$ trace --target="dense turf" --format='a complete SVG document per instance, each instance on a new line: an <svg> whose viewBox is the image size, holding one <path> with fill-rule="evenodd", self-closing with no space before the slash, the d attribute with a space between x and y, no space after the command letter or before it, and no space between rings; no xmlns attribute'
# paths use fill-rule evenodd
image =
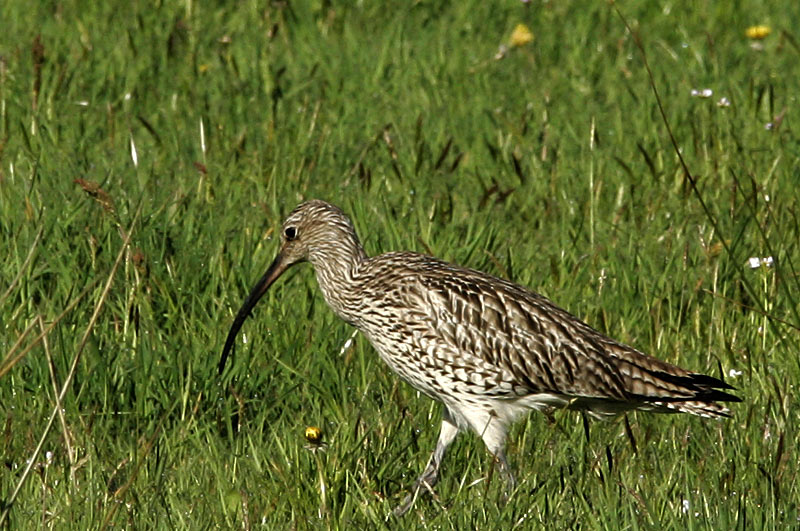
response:
<svg viewBox="0 0 800 531"><path fill-rule="evenodd" d="M687 177L669 140L639 49L613 6L605 2L239 2L215 8L204 2L26 2L4 1L0 44L0 314L1 509L11 527L238 528L418 527L449 528L748 528L797 526L800 509L798 410L800 295L800 140L796 128L800 14L793 4L642 2L618 7L642 40L669 123L695 182ZM557 412L552 422L537 414L514 427L508 454L520 482L507 503L480 439L462 435L446 459L437 499L425 498L400 522L386 517L424 465L437 437L439 407L393 377L360 335L343 351L352 331L326 308L308 266L297 267L276 284L245 325L235 357L222 378L215 373L221 347L235 312L276 251L274 229L299 199L327 198L350 213L370 253L402 249L423 251L516 281L544 293L600 330L669 361L727 379L743 399L729 421L637 414L616 422L588 424L576 413ZM503 49L517 23L525 23L536 36L531 44ZM320 426L326 447L316 450L303 438L306 426ZM773 29L763 41L750 41L744 29L761 22ZM774 259L772 267L749 268L750 257ZM712 88L708 99L690 93Z"/></svg>

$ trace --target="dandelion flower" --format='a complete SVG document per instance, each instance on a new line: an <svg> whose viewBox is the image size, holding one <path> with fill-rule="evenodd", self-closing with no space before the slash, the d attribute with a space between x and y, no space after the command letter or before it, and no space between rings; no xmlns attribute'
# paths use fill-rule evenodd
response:
<svg viewBox="0 0 800 531"><path fill-rule="evenodd" d="M517 24L512 33L510 39L510 47L519 47L523 46L532 42L534 37L533 34L528 27L524 24L520 23L521 24Z"/></svg>
<svg viewBox="0 0 800 531"><path fill-rule="evenodd" d="M309 443L303 447L313 453L321 450L325 450L327 448L327 444L323 440L323 434L321 428L314 426L309 426L305 428L304 436Z"/></svg>
<svg viewBox="0 0 800 531"><path fill-rule="evenodd" d="M766 25L755 25L747 28L745 32L746 37L752 40L762 40L768 36L771 32L771 28Z"/></svg>
<svg viewBox="0 0 800 531"><path fill-rule="evenodd" d="M313 444L317 444L321 441L322 435L322 431L319 427L313 426L308 426L305 430L305 437L308 442Z"/></svg>

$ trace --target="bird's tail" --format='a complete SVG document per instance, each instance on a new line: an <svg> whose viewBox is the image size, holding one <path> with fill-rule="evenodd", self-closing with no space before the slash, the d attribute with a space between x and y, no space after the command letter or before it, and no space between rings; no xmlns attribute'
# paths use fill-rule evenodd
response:
<svg viewBox="0 0 800 531"><path fill-rule="evenodd" d="M681 392L676 393L672 396L640 396L636 397L642 402L639 409L649 410L664 413L685 413L710 418L722 418L731 416L729 409L719 402L741 402L740 398L721 389L734 389L732 386L717 378L697 373L689 373L684 376L668 375L662 373L658 375L664 380L682 387Z"/></svg>

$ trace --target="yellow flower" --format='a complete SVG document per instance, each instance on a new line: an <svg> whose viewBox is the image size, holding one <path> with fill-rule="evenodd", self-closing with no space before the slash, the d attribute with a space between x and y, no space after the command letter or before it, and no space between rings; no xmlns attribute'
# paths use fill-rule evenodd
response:
<svg viewBox="0 0 800 531"><path fill-rule="evenodd" d="M512 33L510 39L510 45L513 47L520 47L528 44L533 41L534 35L525 24L519 23L521 24L517 24Z"/></svg>
<svg viewBox="0 0 800 531"><path fill-rule="evenodd" d="M768 36L771 32L771 28L766 25L754 25L756 26L751 26L746 29L745 32L746 37L752 40L761 40Z"/></svg>
<svg viewBox="0 0 800 531"><path fill-rule="evenodd" d="M305 430L304 436L308 442L304 447L306 449L314 453L321 450L323 451L327 448L327 444L322 440L323 434L321 428L314 426L308 426Z"/></svg>
<svg viewBox="0 0 800 531"><path fill-rule="evenodd" d="M305 429L305 437L307 441L313 444L318 444L321 442L322 434L322 430L318 427L314 426L310 426Z"/></svg>

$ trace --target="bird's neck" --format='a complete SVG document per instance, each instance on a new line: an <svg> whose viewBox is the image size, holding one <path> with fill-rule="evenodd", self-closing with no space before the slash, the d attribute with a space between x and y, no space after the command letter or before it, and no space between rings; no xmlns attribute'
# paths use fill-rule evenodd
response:
<svg viewBox="0 0 800 531"><path fill-rule="evenodd" d="M367 260L367 256L358 239L349 239L345 241L337 241L309 256L309 261L313 264L319 286L328 305L333 309L335 313L348 322L354 323L354 302L357 298L360 266Z"/></svg>

